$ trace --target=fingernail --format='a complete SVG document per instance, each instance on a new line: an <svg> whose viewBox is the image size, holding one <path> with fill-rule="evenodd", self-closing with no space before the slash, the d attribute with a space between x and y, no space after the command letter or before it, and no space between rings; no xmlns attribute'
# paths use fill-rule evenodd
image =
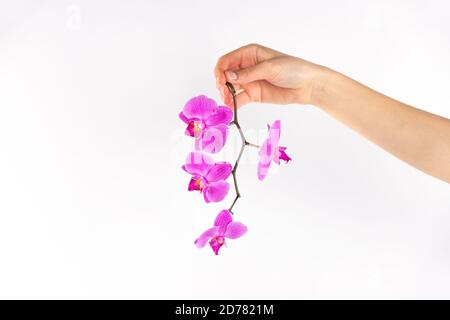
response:
<svg viewBox="0 0 450 320"><path fill-rule="evenodd" d="M228 80L236 80L237 78L237 74L235 72L231 71L226 71L225 73L227 77Z"/></svg>

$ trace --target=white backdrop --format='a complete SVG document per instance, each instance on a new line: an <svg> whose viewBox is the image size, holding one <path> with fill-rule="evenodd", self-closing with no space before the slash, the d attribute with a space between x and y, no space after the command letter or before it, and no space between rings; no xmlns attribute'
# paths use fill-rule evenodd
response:
<svg viewBox="0 0 450 320"><path fill-rule="evenodd" d="M398 298L450 298L450 186L413 169L311 106L249 105L240 111L242 126L253 134L275 119L282 119L282 143L294 160L268 177L263 183L257 181L254 157L246 155L238 175L243 196L236 205L236 219L246 223L250 231L239 240L231 240L216 258L209 247L198 251L192 242L232 200L232 192L223 203L206 205L199 195L186 191L189 176L180 169L192 141L183 135L184 125L177 116L188 97L204 93L218 100L212 71L218 56L247 43L256 42L334 68L396 99L450 118L450 6L448 1L163 1L0 1L0 298ZM233 159L233 131L228 149L214 159Z"/></svg>

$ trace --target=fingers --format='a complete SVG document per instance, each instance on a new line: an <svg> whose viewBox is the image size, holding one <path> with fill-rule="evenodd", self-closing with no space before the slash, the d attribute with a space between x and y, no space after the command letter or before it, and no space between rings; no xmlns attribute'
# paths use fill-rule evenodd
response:
<svg viewBox="0 0 450 320"><path fill-rule="evenodd" d="M251 62L255 60L255 57L257 53L256 45L248 45L243 47L239 48L228 53L219 58L215 67L215 75L219 80L219 84L225 84L226 80L224 74L225 71L231 69L236 69L243 64L245 64L249 66Z"/></svg>
<svg viewBox="0 0 450 320"><path fill-rule="evenodd" d="M283 88L272 84L266 81L259 81L259 90L258 100L254 99L251 101L255 101L269 103L280 104L282 105L296 103L299 98L298 96L302 93L298 89L288 88Z"/></svg>
<svg viewBox="0 0 450 320"><path fill-rule="evenodd" d="M225 71L230 70L235 70L252 66L271 58L275 56L277 52L268 48L255 44L251 44L242 47L230 52L219 58L215 67L214 73L216 78L216 82L218 87L224 86L227 80L225 75Z"/></svg>
<svg viewBox="0 0 450 320"><path fill-rule="evenodd" d="M236 102L237 108L239 108L251 102L252 102L252 100L250 96L245 90L242 90L236 94ZM233 108L233 101L232 97L230 93L227 93L225 96L224 101L225 105L226 105L231 108Z"/></svg>
<svg viewBox="0 0 450 320"><path fill-rule="evenodd" d="M299 89L283 88L274 85L266 81L255 81L241 86L241 88L236 95L236 99L237 107L239 108L251 102L260 102L280 104L282 105L296 103L299 101L299 95L308 93L297 90ZM231 94L227 91L224 99L224 103L231 108L233 108L233 102Z"/></svg>
<svg viewBox="0 0 450 320"><path fill-rule="evenodd" d="M240 87L240 89L236 89L237 93L236 94L236 103L238 108L239 108L251 102L260 101L260 84L257 82L252 82L243 86L235 85ZM233 101L232 96L228 91L224 98L224 103L231 108L233 108Z"/></svg>
<svg viewBox="0 0 450 320"><path fill-rule="evenodd" d="M217 88L220 92L222 99L226 105L232 107L233 103L232 98L225 84L228 81L234 84L236 90L244 89L245 90L237 95L237 103L239 107L253 101L254 91L255 87L252 83L253 81L272 77L274 72L266 61L282 53L256 44L250 44L237 49L226 54L218 59L214 72L216 80L216 84Z"/></svg>
<svg viewBox="0 0 450 320"><path fill-rule="evenodd" d="M225 105L232 107L232 97L230 92L226 85L222 86L217 85L217 88L220 92L222 100L223 101ZM238 84L233 84L234 88L237 93L238 94L241 90L242 92L242 87Z"/></svg>
<svg viewBox="0 0 450 320"><path fill-rule="evenodd" d="M237 108L239 108L251 102L252 100L248 93L244 90L243 90L236 96Z"/></svg>
<svg viewBox="0 0 450 320"><path fill-rule="evenodd" d="M237 89L236 98L236 103L238 108L242 107L242 106L251 102L252 100L250 96L246 90L242 89L238 90ZM224 95L226 96L222 99L224 100L224 104L231 108L233 108L233 101L231 93L228 92Z"/></svg>
<svg viewBox="0 0 450 320"><path fill-rule="evenodd" d="M251 82L258 80L270 80L275 77L276 73L272 63L268 59L258 64L243 69L237 70L231 70L225 71L226 80L234 84L243 84Z"/></svg>

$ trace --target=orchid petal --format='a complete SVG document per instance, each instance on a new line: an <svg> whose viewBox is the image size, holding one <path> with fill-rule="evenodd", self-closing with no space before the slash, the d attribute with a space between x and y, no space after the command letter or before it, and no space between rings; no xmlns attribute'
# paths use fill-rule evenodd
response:
<svg viewBox="0 0 450 320"><path fill-rule="evenodd" d="M239 222L233 222L229 223L226 229L224 236L230 239L235 239L240 237L246 233L247 232L247 228L243 223Z"/></svg>
<svg viewBox="0 0 450 320"><path fill-rule="evenodd" d="M279 147L279 155L278 159L280 160L280 159L286 162L287 163L291 160L293 159L289 157L285 151L286 149L286 147Z"/></svg>
<svg viewBox="0 0 450 320"><path fill-rule="evenodd" d="M229 176L231 174L232 168L231 164L230 164L226 162L216 162L210 169L206 176L206 178L209 182L213 182L221 180L226 180Z"/></svg>
<svg viewBox="0 0 450 320"><path fill-rule="evenodd" d="M201 95L190 99L185 105L182 112L186 118L193 119L191 118L205 119L209 117L214 111L217 107L216 102L212 99L211 99L204 95Z"/></svg>
<svg viewBox="0 0 450 320"><path fill-rule="evenodd" d="M205 185L204 179L201 177L197 176L193 176L190 181L188 187L188 191L202 191Z"/></svg>
<svg viewBox="0 0 450 320"><path fill-rule="evenodd" d="M219 236L224 234L226 230L228 225L233 221L230 211L226 210L222 210L217 216L215 220L214 225L216 227L218 227L218 233L217 233Z"/></svg>
<svg viewBox="0 0 450 320"><path fill-rule="evenodd" d="M259 151L259 155L260 161L264 163L265 164L270 162L275 151L275 149L271 144L268 138L263 143Z"/></svg>
<svg viewBox="0 0 450 320"><path fill-rule="evenodd" d="M195 150L197 151L201 151L202 149L202 142L201 137L197 137L196 139L195 137Z"/></svg>
<svg viewBox="0 0 450 320"><path fill-rule="evenodd" d="M181 120L187 124L190 124L188 123L192 120L188 118L182 113L184 112L180 112L179 117Z"/></svg>
<svg viewBox="0 0 450 320"><path fill-rule="evenodd" d="M271 162L265 163L264 163L260 161L258 164L257 171L258 179L262 181L267 175L270 167Z"/></svg>
<svg viewBox="0 0 450 320"><path fill-rule="evenodd" d="M192 137L197 137L199 136L198 132L196 135L195 125L194 121L190 121L188 124L187 128L185 130L185 135Z"/></svg>
<svg viewBox="0 0 450 320"><path fill-rule="evenodd" d="M196 239L194 243L197 247L198 248L203 248L206 244L210 238L211 238L217 234L218 229L217 227L213 227L208 229L199 236L200 237Z"/></svg>
<svg viewBox="0 0 450 320"><path fill-rule="evenodd" d="M203 190L204 198L207 203L212 202L219 202L223 200L226 196L228 194L229 190L230 187L228 182L222 181L216 181L218 182L209 183Z"/></svg>
<svg viewBox="0 0 450 320"><path fill-rule="evenodd" d="M275 148L278 146L280 138L281 128L281 124L280 120L277 120L273 122L272 126L270 126L269 131L269 136L270 144Z"/></svg>
<svg viewBox="0 0 450 320"><path fill-rule="evenodd" d="M217 153L222 149L225 144L228 134L228 126L223 124L215 126L207 127L204 131L203 135L199 142L202 150L206 152L213 153ZM196 146L197 148L197 143Z"/></svg>
<svg viewBox="0 0 450 320"><path fill-rule="evenodd" d="M205 177L214 163L213 159L209 156L205 154L198 152L193 152L189 153L186 159L186 164L182 166L182 169L191 174L196 175L200 175L204 177Z"/></svg>
<svg viewBox="0 0 450 320"><path fill-rule="evenodd" d="M279 159L280 155L280 153L281 152L277 151L272 158L272 159L278 166L280 163L280 157Z"/></svg>
<svg viewBox="0 0 450 320"><path fill-rule="evenodd" d="M210 203L211 201L208 196L206 192L208 190L208 186L206 186L203 191L203 196L206 203Z"/></svg>
<svg viewBox="0 0 450 320"><path fill-rule="evenodd" d="M209 117L205 119L205 121L206 125L211 126L222 124L228 125L232 119L233 117L233 112L230 108L222 106L218 106L215 110Z"/></svg>
<svg viewBox="0 0 450 320"><path fill-rule="evenodd" d="M225 239L222 237L213 237L209 243L215 254L216 255L218 255L220 249L225 243Z"/></svg>

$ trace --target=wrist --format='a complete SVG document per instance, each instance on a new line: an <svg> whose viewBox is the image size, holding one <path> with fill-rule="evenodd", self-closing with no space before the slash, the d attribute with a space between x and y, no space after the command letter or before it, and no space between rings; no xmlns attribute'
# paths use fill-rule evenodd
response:
<svg viewBox="0 0 450 320"><path fill-rule="evenodd" d="M323 66L317 65L317 67L312 78L311 91L310 99L309 104L313 105L317 107L321 108L325 107L328 99L329 94L332 90L334 81L337 81L336 72L333 70Z"/></svg>

